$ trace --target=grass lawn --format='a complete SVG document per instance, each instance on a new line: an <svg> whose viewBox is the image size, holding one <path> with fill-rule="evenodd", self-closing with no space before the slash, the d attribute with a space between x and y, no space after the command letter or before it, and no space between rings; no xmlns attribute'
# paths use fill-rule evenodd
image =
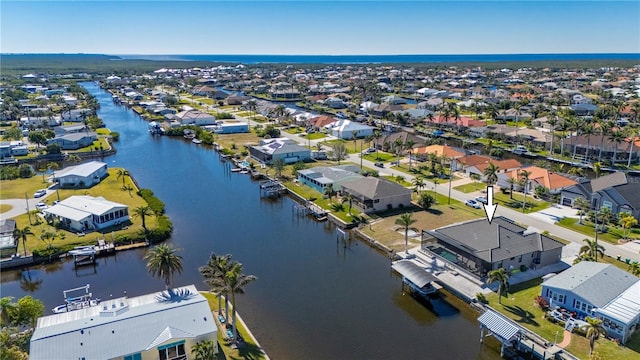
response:
<svg viewBox="0 0 640 360"><path fill-rule="evenodd" d="M487 185L481 182L474 182L462 185L461 185L454 187L454 189L465 193L469 193L484 190L486 190Z"/></svg>
<svg viewBox="0 0 640 360"><path fill-rule="evenodd" d="M261 350L253 341L249 334L248 330L243 326L241 322L237 321L237 329L239 334L245 341L245 346L240 349L233 349L224 339L226 331L220 324L218 320L216 320L216 325L218 328L218 342L220 351L216 359L225 359L229 360L234 359L265 359L264 353ZM218 312L218 301L215 295L207 292L200 292L207 299L212 312ZM222 301L223 307L224 305L224 301Z"/></svg>
<svg viewBox="0 0 640 360"><path fill-rule="evenodd" d="M50 185L43 179L42 175L36 175L27 179L1 180L0 183L0 199L25 199L25 193L28 198L33 198L35 191L46 188ZM45 175L46 179L49 175Z"/></svg>
<svg viewBox="0 0 640 360"><path fill-rule="evenodd" d="M87 244L95 244L98 239L106 238L109 242L113 236L136 233L142 229L140 218L134 217L131 213L133 208L146 205L145 201L133 191L122 191L123 180L117 178L117 168L109 168L109 175L100 183L89 189L62 189L58 191L61 201L72 195L79 195L102 196L111 201L129 205L131 222L127 229L109 228L96 232L89 233L85 236L79 237L74 233L63 230L58 230L59 233L64 234L65 238L54 241L51 245L70 247ZM18 228L29 226L35 236L27 236L27 253L37 248L45 248L46 244L38 237L45 231L56 231L55 227L49 225L39 216L31 215L31 225L27 213L15 218ZM152 228L156 226L155 219L152 215L146 218L147 227ZM58 196L54 193L46 198L45 202L50 205ZM124 183L130 186L135 186L127 176ZM23 251L21 243L18 250ZM22 180L34 181L33 178ZM36 177L40 182L42 177Z"/></svg>
<svg viewBox="0 0 640 360"><path fill-rule="evenodd" d="M413 160L411 170L409 170L409 164L404 162L400 163L399 165L395 165L390 168L400 171L415 177L420 175L427 180L431 180L437 177L432 174L429 170L422 169L416 166L416 162ZM455 181L461 179L460 177L453 175L452 181ZM449 182L448 178L444 179L438 178L441 182ZM443 169L444 173L448 175L451 172L447 169Z"/></svg>
<svg viewBox="0 0 640 360"><path fill-rule="evenodd" d="M111 132L111 130L107 128L100 128L95 130L98 135L109 135Z"/></svg>
<svg viewBox="0 0 640 360"><path fill-rule="evenodd" d="M351 154L360 152L360 149L364 150L368 147L369 143L362 140L356 140L355 142L352 140L334 139L336 140L332 140L324 141L323 144L333 147L333 144L340 142L344 143L346 148L347 152Z"/></svg>
<svg viewBox="0 0 640 360"><path fill-rule="evenodd" d="M0 204L0 214L8 211L12 209L14 207L8 204Z"/></svg>
<svg viewBox="0 0 640 360"><path fill-rule="evenodd" d="M518 210L518 209L522 210L523 198L523 194L514 192L512 200L509 194L504 194L500 191L497 192L494 192L494 199L496 203ZM527 212L534 212L542 210L548 208L552 204L545 201L534 199L531 195L527 195L526 206Z"/></svg>
<svg viewBox="0 0 640 360"><path fill-rule="evenodd" d="M232 145L235 144L238 151L241 151L244 145L251 143L252 144L259 144L260 138L253 132L249 133L225 134L218 134L215 138L215 142L227 149L231 149Z"/></svg>
<svg viewBox="0 0 640 360"><path fill-rule="evenodd" d="M384 178L393 182L395 182L405 187L408 187L413 185L405 179L403 178L399 178L395 176L384 176Z"/></svg>
<svg viewBox="0 0 640 360"><path fill-rule="evenodd" d="M573 218L565 218L555 223L558 225L573 230L591 237L595 236L595 224L590 222L583 216L583 225L579 224L579 219ZM603 240L609 243L614 244L618 244L619 239L623 238L622 234L622 230L609 224L607 232L598 232L598 240ZM638 235L631 233L631 238L638 238Z"/></svg>
<svg viewBox="0 0 640 360"><path fill-rule="evenodd" d="M323 194L310 187L303 184L291 181L286 181L282 183L289 189L306 199L312 199L315 204L326 210L330 211L330 213L345 222L350 223L360 216L361 212L353 206L351 210L351 214L349 214L349 205L347 202L343 203L343 210L339 211L333 211L333 204L341 204L341 199L337 197L333 197L330 201L328 198L324 198Z"/></svg>
<svg viewBox="0 0 640 360"><path fill-rule="evenodd" d="M89 152L100 149L101 145L103 150L107 150L111 148L111 147L108 143L105 137L97 137L99 138L95 141L94 141L92 145L76 150L74 151L77 152Z"/></svg>
<svg viewBox="0 0 640 360"><path fill-rule="evenodd" d="M314 132L316 133L307 134L303 137L306 139L315 140L325 138L327 135L323 133L318 132Z"/></svg>
<svg viewBox="0 0 640 360"><path fill-rule="evenodd" d="M522 326L533 331L550 342L554 343L556 332L558 335L557 342L562 342L563 327L544 318L543 311L534 304L534 298L541 293L541 279L535 279L530 281L516 285L510 287L508 296L502 298L502 304L498 304L498 296L494 293L487 295L490 306L518 323ZM614 342L602 337L596 341L595 351L600 355L599 359L629 359L636 358L640 349L640 334L636 333L626 347L617 346ZM589 343L585 337L577 334L572 334L571 342L567 348L567 350L581 359L589 359Z"/></svg>
<svg viewBox="0 0 640 360"><path fill-rule="evenodd" d="M482 217L484 213L479 210L464 206L461 202L451 199L451 205L447 205L448 197L440 194L436 194L430 191L428 192L436 197L437 203L428 210L424 210L418 207L407 208L403 209L394 209L392 212L380 213L373 215L371 224L362 228L364 233L390 248L396 251L404 251L404 234L403 229L394 223L402 213L411 212L413 219L418 221L411 226L418 230L429 230L455 223ZM409 247L418 246L420 241L409 238Z"/></svg>
<svg viewBox="0 0 640 360"><path fill-rule="evenodd" d="M389 153L381 152L375 152L368 154L364 155L364 159L375 162L387 162L397 160L397 156L394 155Z"/></svg>

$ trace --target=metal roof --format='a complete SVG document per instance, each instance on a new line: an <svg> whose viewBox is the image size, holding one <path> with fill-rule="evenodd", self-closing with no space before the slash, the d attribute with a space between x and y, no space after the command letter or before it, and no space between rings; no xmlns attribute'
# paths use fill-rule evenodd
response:
<svg viewBox="0 0 640 360"><path fill-rule="evenodd" d="M503 341L510 341L518 333L520 329L515 325L505 318L491 310L487 310L486 312L481 315L477 320L496 336L500 338Z"/></svg>
<svg viewBox="0 0 640 360"><path fill-rule="evenodd" d="M54 173L56 178L58 178L70 175L73 176L87 177L93 174L99 170L103 167L107 168L106 167L107 163L96 161L93 161L75 166L68 167L60 171Z"/></svg>
<svg viewBox="0 0 640 360"><path fill-rule="evenodd" d="M392 264L392 268L399 273L408 280L417 286L421 288L430 282L437 280L435 277L431 275L424 269L412 262L408 260L399 260Z"/></svg>
<svg viewBox="0 0 640 360"><path fill-rule="evenodd" d="M601 314L606 317L618 320L625 324L629 324L631 323L640 316L640 281L638 281L617 297L603 307L598 309L597 313Z"/></svg>
<svg viewBox="0 0 640 360"><path fill-rule="evenodd" d="M30 360L68 359L110 359L144 351L172 339L183 339L205 336L215 339L216 325L206 298L199 293L193 284L185 287L174 289L172 297L165 291L132 298L122 298L104 301L100 305L66 313L52 315L39 318L30 345Z"/></svg>

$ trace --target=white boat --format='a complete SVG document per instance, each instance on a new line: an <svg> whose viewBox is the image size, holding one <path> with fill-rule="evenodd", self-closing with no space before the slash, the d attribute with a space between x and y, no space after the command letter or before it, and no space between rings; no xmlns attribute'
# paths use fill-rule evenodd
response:
<svg viewBox="0 0 640 360"><path fill-rule="evenodd" d="M192 143L197 144L201 144L202 142L202 140L195 138L193 138L192 141Z"/></svg>
<svg viewBox="0 0 640 360"><path fill-rule="evenodd" d="M87 285L72 289L63 291L63 294L65 298L65 303L57 306L52 309L53 312L57 314L81 309L99 305L101 300L98 298L93 298L91 293L89 291L89 285ZM67 294L72 293L84 290L83 295L72 297Z"/></svg>
<svg viewBox="0 0 640 360"><path fill-rule="evenodd" d="M79 246L81 247L76 247L72 250L69 251L68 254L74 256L84 256L95 255L97 251L96 250L94 246Z"/></svg>

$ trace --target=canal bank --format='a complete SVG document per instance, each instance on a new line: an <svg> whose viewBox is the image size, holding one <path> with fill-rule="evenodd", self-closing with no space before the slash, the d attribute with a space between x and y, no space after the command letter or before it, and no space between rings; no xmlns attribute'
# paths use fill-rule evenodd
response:
<svg viewBox="0 0 640 360"><path fill-rule="evenodd" d="M294 359L366 359L412 358L499 359L499 345L491 341L484 347L479 347L477 313L461 300L446 294L424 305L402 292L402 279L391 271L389 259L360 241L347 241L346 246L336 241L336 226L330 222L317 222L307 217L292 217L293 200L286 196L275 200L259 197L259 184L247 176L226 171L217 153L203 147L166 137L152 137L147 131L147 123L126 108L114 105L110 95L90 83L84 85L101 103L99 114L109 128L120 133L117 154L104 159L110 166L128 168L140 183L151 189L164 202L175 229L170 243L181 250L185 266L183 273L173 279L176 284L199 283L198 289L206 289L197 268L206 263L211 252L218 254L233 253L233 259L242 262L246 273L256 275L259 279L245 288L246 294L236 297L238 311L271 358ZM153 292L164 287L162 281L150 277L142 260L145 248L121 252L117 256L98 259L96 267L74 269L70 261L2 273L2 296L31 295L44 301L46 309L59 303L62 290L90 283L96 295L104 299L127 292L131 296Z"/></svg>

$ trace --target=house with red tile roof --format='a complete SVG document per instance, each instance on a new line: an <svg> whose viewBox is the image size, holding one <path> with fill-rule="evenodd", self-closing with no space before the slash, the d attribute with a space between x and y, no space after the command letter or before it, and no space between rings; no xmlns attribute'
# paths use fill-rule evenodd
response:
<svg viewBox="0 0 640 360"><path fill-rule="evenodd" d="M430 154L434 153L440 157L444 156L449 159L456 159L466 156L463 152L457 150L450 146L446 145L431 145L429 146L417 147L412 150L412 157L419 161L423 161L427 160Z"/></svg>
<svg viewBox="0 0 640 360"><path fill-rule="evenodd" d="M522 168L522 164L518 161L514 159L507 159L501 160L493 159L489 157L480 155L469 155L456 159L454 166L454 170L464 170L467 176L475 174L484 179L484 171L489 165L491 163L498 167L498 174L512 171L516 171Z"/></svg>
<svg viewBox="0 0 640 360"><path fill-rule="evenodd" d="M308 125L312 127L313 129L318 130L322 130L325 126L333 123L337 121L337 119L333 117L326 115L320 115L322 116L317 116L312 118L308 120Z"/></svg>
<svg viewBox="0 0 640 360"><path fill-rule="evenodd" d="M508 172L498 175L498 180L497 185L503 188L510 188L509 177L520 181L522 178L521 172L525 170L530 173L527 188L528 193L533 193L536 187L541 186L548 190L550 194L555 194L559 193L564 189L577 184L577 181L544 168L534 166ZM522 191L522 186L518 184L513 188L517 191Z"/></svg>

